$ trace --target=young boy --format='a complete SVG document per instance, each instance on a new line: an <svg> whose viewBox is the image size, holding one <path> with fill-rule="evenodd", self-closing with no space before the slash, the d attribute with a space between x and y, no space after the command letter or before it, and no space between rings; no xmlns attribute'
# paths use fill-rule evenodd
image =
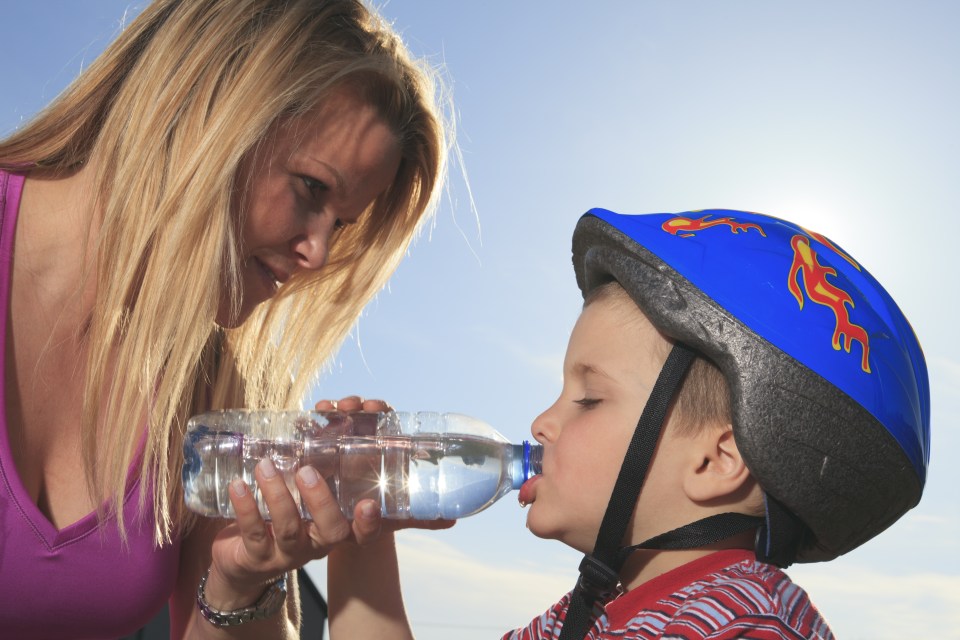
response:
<svg viewBox="0 0 960 640"><path fill-rule="evenodd" d="M625 216L598 209L583 216L573 236L574 268L586 302L569 341L561 397L534 422L531 432L544 446L543 473L523 486L519 500L530 505L527 526L538 536L557 539L586 554L576 588L527 627L503 636L510 639L701 638L833 638L830 630L804 592L779 569L792 563L828 560L855 548L887 527L920 500L929 452L929 391L923 355L908 322L886 292L854 260L826 238L775 218L735 211ZM328 570L331 638L411 638L402 605L393 539L388 534L368 547L340 547L330 555Z"/></svg>

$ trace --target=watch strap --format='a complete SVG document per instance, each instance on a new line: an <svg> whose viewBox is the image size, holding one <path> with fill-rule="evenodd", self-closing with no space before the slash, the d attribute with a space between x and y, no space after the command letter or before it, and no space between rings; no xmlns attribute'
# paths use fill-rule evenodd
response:
<svg viewBox="0 0 960 640"><path fill-rule="evenodd" d="M286 588L287 573L283 574L280 578L270 584L254 605L231 611L222 611L213 607L206 601L205 592L205 586L210 572L209 568L201 578L197 592L197 603L200 611L204 618L216 627L236 626L255 620L264 619L275 615L282 607L286 599L287 587Z"/></svg>

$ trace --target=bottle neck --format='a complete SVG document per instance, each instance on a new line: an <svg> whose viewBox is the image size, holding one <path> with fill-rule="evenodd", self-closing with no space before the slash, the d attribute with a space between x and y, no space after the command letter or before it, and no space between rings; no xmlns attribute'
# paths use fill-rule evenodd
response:
<svg viewBox="0 0 960 640"><path fill-rule="evenodd" d="M510 471L512 482L512 488L517 491L526 480L541 473L542 469L542 445L529 443L527 440L520 444L516 444L512 445L512 463L510 466Z"/></svg>

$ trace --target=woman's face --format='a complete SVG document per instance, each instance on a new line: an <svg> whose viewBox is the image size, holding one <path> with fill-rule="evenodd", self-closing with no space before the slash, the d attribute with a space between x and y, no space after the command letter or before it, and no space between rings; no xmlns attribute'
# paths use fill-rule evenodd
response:
<svg viewBox="0 0 960 640"><path fill-rule="evenodd" d="M241 298L238 312L233 312L226 292L221 299L216 320L221 326L236 327L245 321L256 306L272 297L283 283L299 271L321 269L326 262L332 234L338 229L357 222L360 216L393 181L398 171L401 155L396 136L375 110L347 86L333 91L327 100L303 116L281 120L241 164L238 187L245 189L241 198L244 214L241 230L240 265Z"/></svg>

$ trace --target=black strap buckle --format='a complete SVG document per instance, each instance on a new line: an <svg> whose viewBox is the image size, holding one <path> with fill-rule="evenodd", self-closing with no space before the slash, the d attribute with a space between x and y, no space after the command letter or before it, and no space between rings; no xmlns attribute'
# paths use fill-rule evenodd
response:
<svg viewBox="0 0 960 640"><path fill-rule="evenodd" d="M578 583L580 590L595 600L605 596L622 593L623 589L618 574L603 562L590 555L585 555L579 566L580 576Z"/></svg>

